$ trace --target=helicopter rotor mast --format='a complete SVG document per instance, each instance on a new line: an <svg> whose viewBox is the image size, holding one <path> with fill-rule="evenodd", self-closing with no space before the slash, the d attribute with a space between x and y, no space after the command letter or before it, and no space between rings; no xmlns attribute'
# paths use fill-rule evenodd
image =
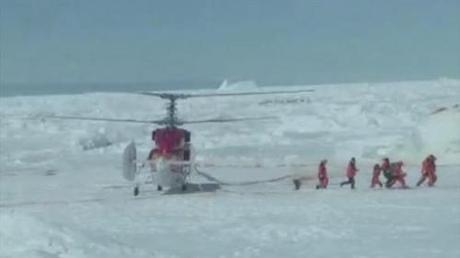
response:
<svg viewBox="0 0 460 258"><path fill-rule="evenodd" d="M165 124L168 127L175 127L175 126L180 124L178 119L177 116L177 104L176 99L177 101L178 97L174 95L168 95L167 99L169 100L169 103L167 103L166 111Z"/></svg>
<svg viewBox="0 0 460 258"><path fill-rule="evenodd" d="M146 95L155 96L159 97L163 99L169 100L169 103L167 103L166 110L166 117L164 118L160 124L164 124L168 127L175 127L183 124L183 122L178 119L177 114L177 102L175 102L179 99L184 99L189 97L189 95L182 94L164 93L155 93L143 92L142 95Z"/></svg>

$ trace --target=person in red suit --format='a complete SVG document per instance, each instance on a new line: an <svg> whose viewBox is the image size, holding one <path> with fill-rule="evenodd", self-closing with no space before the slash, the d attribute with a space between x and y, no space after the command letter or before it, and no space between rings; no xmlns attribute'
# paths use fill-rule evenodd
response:
<svg viewBox="0 0 460 258"><path fill-rule="evenodd" d="M379 164L375 164L373 170L373 174L371 182L371 188L373 188L377 185L379 185L381 188L383 185L379 178L380 175L382 170Z"/></svg>
<svg viewBox="0 0 460 258"><path fill-rule="evenodd" d="M348 180L340 183L340 185L341 187L347 184L351 184L351 189L354 189L355 187L355 179L354 179L358 170L356 167L356 161L354 157L352 157L348 164L346 172L346 176L348 177Z"/></svg>
<svg viewBox="0 0 460 258"><path fill-rule="evenodd" d="M403 161L399 161L395 163L392 163L391 166L391 180L387 185L388 188L390 188L397 182L399 182L403 188L408 188L405 181L405 178L407 174L404 172L402 168L404 164Z"/></svg>
<svg viewBox="0 0 460 258"><path fill-rule="evenodd" d="M319 183L316 187L316 189L320 189L320 188L324 189L327 188L329 180L327 172L326 163L327 165L327 160L322 160L320 163L318 170L318 175Z"/></svg>
<svg viewBox="0 0 460 258"><path fill-rule="evenodd" d="M425 159L422 163L422 167L421 172L422 176L421 177L417 183L417 187L424 183L424 182L428 177L428 186L434 186L435 182L437 181L436 168L436 163L435 165L436 157L432 154L425 158Z"/></svg>

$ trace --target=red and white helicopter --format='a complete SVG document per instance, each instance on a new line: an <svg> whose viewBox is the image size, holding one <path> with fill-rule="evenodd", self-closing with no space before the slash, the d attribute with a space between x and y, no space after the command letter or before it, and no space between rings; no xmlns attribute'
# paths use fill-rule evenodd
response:
<svg viewBox="0 0 460 258"><path fill-rule="evenodd" d="M165 188L186 190L189 177L195 164L193 151L191 143L191 132L180 127L187 124L235 122L240 121L271 119L275 117L236 118L224 119L220 118L203 120L188 121L177 118L177 100L198 97L241 96L271 94L289 94L311 92L314 90L308 89L307 90L287 91L251 92L225 93L197 94L164 93L146 92L142 92L139 94L157 97L168 100L166 109L167 113L165 118L158 120L146 121L148 120L124 119L100 118L92 117L60 116L54 115L47 118L81 120L119 122L140 123L147 123L163 126L152 131L152 141L155 143L146 160L138 160L135 143L131 142L125 149L123 155L123 176L126 180L134 182L134 196L138 195L142 184L148 175L152 178L152 182L157 185L157 190L160 191ZM148 173L143 173L145 167Z"/></svg>

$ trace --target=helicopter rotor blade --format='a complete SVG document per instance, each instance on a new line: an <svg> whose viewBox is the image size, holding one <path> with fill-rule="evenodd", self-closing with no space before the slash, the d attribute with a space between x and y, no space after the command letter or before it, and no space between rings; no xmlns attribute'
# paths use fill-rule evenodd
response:
<svg viewBox="0 0 460 258"><path fill-rule="evenodd" d="M104 118L90 117L70 116L49 115L47 116L41 116L40 118L58 119L67 120L75 120L96 121L117 122L141 123L148 124L162 124L165 122L162 120L147 120L127 119L122 119Z"/></svg>
<svg viewBox="0 0 460 258"><path fill-rule="evenodd" d="M237 92L231 93L233 92L221 93L214 93L192 94L188 96L190 97L200 97L229 96L237 96L256 95L260 95L279 94L288 94L299 93L314 92L314 90L312 89L308 89L306 90L284 91L269 91L263 92L265 91L255 92Z"/></svg>
<svg viewBox="0 0 460 258"><path fill-rule="evenodd" d="M235 122L243 121L260 120L266 120L275 119L277 118L272 116L269 116L265 117L257 117L237 118L218 118L202 120L182 121L180 122L183 124L190 124L209 123L216 123Z"/></svg>
<svg viewBox="0 0 460 258"><path fill-rule="evenodd" d="M150 92L137 92L142 95L154 96L159 97L165 99L183 99L188 98L192 96L191 94L173 93L168 93Z"/></svg>
<svg viewBox="0 0 460 258"><path fill-rule="evenodd" d="M156 96L161 98L170 99L172 98L177 99L181 99L199 97L208 97L231 96L239 96L258 95L281 94L305 93L310 92L314 92L314 89L308 89L304 90L284 91L273 91L245 92L238 92L214 93L192 94L169 93L146 92L141 92L139 93L143 95Z"/></svg>
<svg viewBox="0 0 460 258"><path fill-rule="evenodd" d="M53 119L70 120L91 121L120 122L135 123L152 124L165 125L169 122L165 120L148 120L126 119L119 119L105 118L91 117L71 116L49 115L44 116L34 117L32 119ZM260 117L238 118L218 118L202 120L185 121L179 120L174 122L178 125L189 124L212 123L235 122L241 121L260 120L276 119L276 117L271 116L269 117Z"/></svg>

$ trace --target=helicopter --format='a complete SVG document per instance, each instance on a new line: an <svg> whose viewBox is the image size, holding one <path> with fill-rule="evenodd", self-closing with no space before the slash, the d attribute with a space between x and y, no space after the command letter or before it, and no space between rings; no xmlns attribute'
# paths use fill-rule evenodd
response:
<svg viewBox="0 0 460 258"><path fill-rule="evenodd" d="M47 118L71 120L80 120L135 123L142 123L155 124L161 126L152 131L151 138L154 144L146 160L138 160L136 146L133 141L126 146L123 152L122 162L123 166L122 173L123 178L134 183L133 193L136 197L140 192L140 187L146 180L150 176L152 183L156 184L157 191L161 191L166 188L171 189L179 189L182 191L186 191L189 184L189 180L192 169L196 164L191 141L191 132L181 126L188 124L219 123L239 122L241 121L274 119L275 117L266 116L262 117L228 118L219 118L200 120L194 120L190 121L179 119L177 115L177 101L190 98L223 97L275 94L290 94L312 92L312 88L303 90L287 91L235 92L237 93L215 93L193 94L171 93L145 92L139 92L138 94L161 98L167 101L166 108L166 115L163 119L157 120L150 120L124 119L56 115L48 116ZM147 166L148 173L142 173Z"/></svg>

